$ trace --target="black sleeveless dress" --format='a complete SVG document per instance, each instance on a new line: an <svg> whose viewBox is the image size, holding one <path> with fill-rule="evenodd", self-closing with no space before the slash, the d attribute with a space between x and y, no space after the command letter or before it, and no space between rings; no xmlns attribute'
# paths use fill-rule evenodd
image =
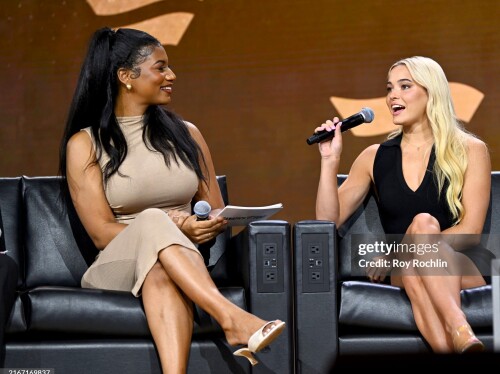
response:
<svg viewBox="0 0 500 374"><path fill-rule="evenodd" d="M435 180L433 170L435 159L434 147L432 149L424 177L419 187L414 191L408 186L404 178L402 168L402 157L400 143L403 135L399 136L382 143L376 153L373 170L374 184L381 223L386 234L403 235L416 215L420 213L428 213L438 220L442 231L453 225L453 218L444 194L448 186L446 183L440 194ZM495 256L488 250L480 245L461 252L466 255L473 261L483 275L489 275L491 271L490 261Z"/></svg>

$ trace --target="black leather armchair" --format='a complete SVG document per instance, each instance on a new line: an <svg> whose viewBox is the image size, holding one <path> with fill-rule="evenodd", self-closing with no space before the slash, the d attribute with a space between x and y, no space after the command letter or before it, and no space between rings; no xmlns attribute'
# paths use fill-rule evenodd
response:
<svg viewBox="0 0 500 374"><path fill-rule="evenodd" d="M329 373L341 358L349 357L351 363L362 365L366 355L409 355L432 352L417 330L409 300L403 289L386 284L371 284L366 277L351 273L351 241L354 234L379 234L383 233L374 196L369 195L362 205L342 228L342 232L338 232L335 223L327 221L300 221L295 224L293 236L294 241L296 282L296 317L297 373ZM487 352L493 350L493 329L491 285L461 291L462 305L470 323L478 337L485 343ZM485 238L488 249L499 245L491 242L497 241L500 230L500 172L492 172L492 192L489 211L484 229ZM346 175L338 175L339 185L345 180ZM385 360L386 365L391 361Z"/></svg>
<svg viewBox="0 0 500 374"><path fill-rule="evenodd" d="M147 324L141 301L129 293L80 288L80 280L93 256L93 247L73 210L63 215L59 205L59 181L57 177L24 177L0 178L0 199L7 253L20 266L18 293L7 328L5 368L54 368L57 373L117 373L160 373L159 362ZM253 223L233 238L230 229L218 236L216 243L206 251L206 262L214 280L224 295L240 306L265 319L279 318L288 322L286 330L268 351L258 353L260 364L253 368L243 359L231 355L236 348L228 346L220 327L207 315L197 308L188 371L192 373L292 373L294 368L292 282L290 228L286 221L270 220ZM276 251L277 277L267 283L263 276L264 244L275 243ZM226 176L219 176L218 181L227 204Z"/></svg>

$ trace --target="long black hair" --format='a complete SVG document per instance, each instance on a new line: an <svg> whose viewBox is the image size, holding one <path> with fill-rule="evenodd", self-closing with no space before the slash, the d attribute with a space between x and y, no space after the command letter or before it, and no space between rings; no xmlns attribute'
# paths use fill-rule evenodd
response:
<svg viewBox="0 0 500 374"><path fill-rule="evenodd" d="M114 31L106 26L96 31L90 41L87 54L83 63L77 85L70 108L63 137L60 145L59 168L63 199L66 203L70 201L69 191L66 180L67 144L72 135L84 128L90 127L96 143L97 164L104 152L110 157L103 169L104 184L118 171L127 154L127 144L114 113L114 108L120 82L117 73L120 68L131 69L137 77L141 71L135 67L142 62L161 44L157 39L143 31L125 28ZM200 181L207 181L202 169L201 161L207 170L204 158L200 148L191 136L185 123L179 116L159 105L150 105L144 115L143 138L148 145L162 153L167 165L173 160L178 164L180 158L197 176Z"/></svg>

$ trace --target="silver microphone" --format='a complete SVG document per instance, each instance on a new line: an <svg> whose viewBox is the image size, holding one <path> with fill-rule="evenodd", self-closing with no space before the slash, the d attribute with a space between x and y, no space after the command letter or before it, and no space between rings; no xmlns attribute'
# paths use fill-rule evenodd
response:
<svg viewBox="0 0 500 374"><path fill-rule="evenodd" d="M197 217L197 221L203 220L207 220L211 211L211 207L209 203L203 200L200 200L195 204L193 209L194 213Z"/></svg>

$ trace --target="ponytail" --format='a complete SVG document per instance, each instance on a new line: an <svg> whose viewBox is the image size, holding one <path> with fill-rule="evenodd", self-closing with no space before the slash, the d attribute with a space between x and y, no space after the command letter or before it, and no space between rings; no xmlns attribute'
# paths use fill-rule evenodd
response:
<svg viewBox="0 0 500 374"><path fill-rule="evenodd" d="M69 139L83 128L90 127L95 140L96 150L96 159L93 163L99 163L104 152L109 156L109 160L102 168L105 184L113 174L119 173L119 168L127 154L127 143L114 114L114 109L119 88L118 69L131 69L138 78L141 70L136 67L148 58L155 48L163 46L156 38L140 30L128 29L118 29L116 32L107 27L96 31L91 38L70 108L60 149L59 173L62 177L62 191L65 202L71 201L66 180L66 149ZM200 164L205 162L201 149L191 136L187 127L180 117L162 107L151 105L146 112L143 138L153 145L154 149L162 153L168 167L171 159L179 163L177 156L192 170L196 173L199 179L206 181Z"/></svg>

